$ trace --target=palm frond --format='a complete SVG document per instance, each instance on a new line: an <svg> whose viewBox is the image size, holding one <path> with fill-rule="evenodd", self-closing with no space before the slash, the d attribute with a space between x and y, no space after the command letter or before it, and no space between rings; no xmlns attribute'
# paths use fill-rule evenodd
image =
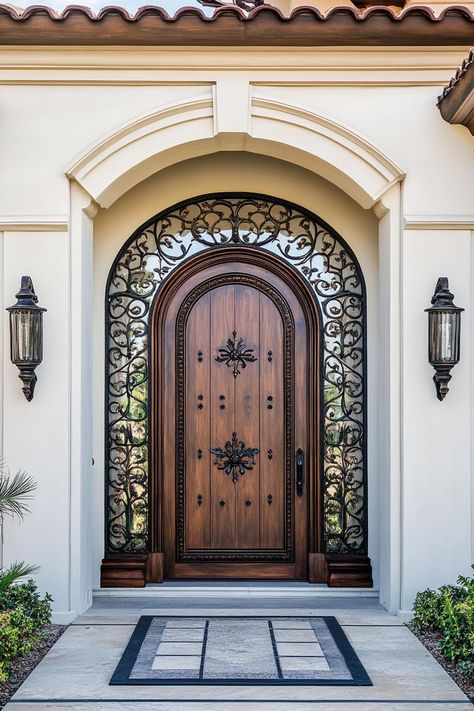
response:
<svg viewBox="0 0 474 711"><path fill-rule="evenodd" d="M20 470L12 477L7 469L0 471L0 517L8 514L21 520L29 508L26 502L30 500L32 492L36 489L37 485L33 478L25 472Z"/></svg>
<svg viewBox="0 0 474 711"><path fill-rule="evenodd" d="M38 566L33 565L29 565L22 561L17 561L5 569L0 569L0 594L18 580L32 574L38 570Z"/></svg>

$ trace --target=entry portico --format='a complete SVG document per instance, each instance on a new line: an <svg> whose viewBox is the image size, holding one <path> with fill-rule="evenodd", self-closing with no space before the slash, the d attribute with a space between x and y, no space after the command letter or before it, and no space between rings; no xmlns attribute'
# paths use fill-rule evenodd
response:
<svg viewBox="0 0 474 711"><path fill-rule="evenodd" d="M392 613L409 611L416 590L449 581L468 569L472 546L470 412L472 237L472 196L469 184L472 139L466 129L442 122L435 99L468 50L461 40L457 46L269 48L137 47L29 47L20 64L18 47L2 47L7 137L22 129L23 108L33 100L38 121L27 129L28 140L5 153L12 177L2 195L4 306L9 306L22 273L31 275L45 314L45 354L33 402L26 404L8 357L7 330L4 349L3 452L12 469L20 465L37 476L39 489L31 520L6 530L6 558L32 557L42 565L40 580L55 596L57 619L70 619L90 605L92 589L104 585L144 585L195 567L195 576L218 578L219 564L241 566L226 571L231 578L256 577L244 567L263 564L260 574L371 588ZM448 275L457 301L467 309L462 321L462 355L445 402L437 401L426 356L426 307L440 275ZM132 382L134 404L147 415L122 411L121 388L145 373L135 359L143 333L134 333L144 302L165 333L145 331L158 349L147 362L153 390L140 400L139 380ZM350 415L352 430L343 429L341 400L331 411L329 385L340 387L338 364L324 380L323 365L332 368L330 338L342 363L350 355L360 391L345 379L343 397L358 403ZM110 318L114 267L125 254L136 299L126 320ZM142 446L155 452L136 480L138 459L121 469L120 458L149 416L154 424ZM235 431L235 446L250 449L245 474L222 470L215 450L231 448ZM233 333L250 357L238 375L218 356ZM164 256L146 249L148 269L134 269L148 228L163 230ZM340 318L323 293L363 299L359 316L349 309ZM298 261L314 228L321 240L317 263ZM175 517L179 501L179 432L184 423L182 520ZM297 449L304 451L307 490L299 497ZM235 528L219 528L216 516L229 507L231 496ZM277 493L266 486L270 466L278 465L282 478ZM183 308L182 340L186 345L180 386L178 323ZM423 140L407 142L415 115L423 128ZM315 421L324 415L342 423L336 434ZM121 484L110 498L110 468L118 467ZM328 240L338 244L333 265L324 264ZM354 480L336 475L340 456L346 477L357 456ZM335 329L324 334L325 303ZM123 497L136 483L134 509ZM355 447L354 423L361 427L362 445ZM161 284L170 292L160 312ZM127 361L127 368L113 381L107 378ZM120 437L107 429L120 419ZM176 414L181 390L186 410ZM201 245L218 234L219 245ZM345 282L356 274L362 287ZM110 339L115 339L119 354L111 352ZM249 394L259 390L258 407ZM183 545L175 543L182 525Z"/></svg>

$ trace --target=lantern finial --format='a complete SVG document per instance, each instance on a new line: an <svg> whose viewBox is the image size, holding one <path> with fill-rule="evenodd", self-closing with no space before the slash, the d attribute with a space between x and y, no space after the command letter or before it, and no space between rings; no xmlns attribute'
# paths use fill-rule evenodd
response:
<svg viewBox="0 0 474 711"><path fill-rule="evenodd" d="M440 277L437 282L434 294L431 300L431 304L439 308L445 306L453 306L454 295L450 292L449 287L449 282L447 277Z"/></svg>

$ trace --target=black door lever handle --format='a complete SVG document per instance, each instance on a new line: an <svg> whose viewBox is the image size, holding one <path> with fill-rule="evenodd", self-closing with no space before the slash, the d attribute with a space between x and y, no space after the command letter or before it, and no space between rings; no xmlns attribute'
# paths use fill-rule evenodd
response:
<svg viewBox="0 0 474 711"><path fill-rule="evenodd" d="M303 495L304 485L304 453L302 449L298 448L296 451L296 490L297 496L301 497Z"/></svg>

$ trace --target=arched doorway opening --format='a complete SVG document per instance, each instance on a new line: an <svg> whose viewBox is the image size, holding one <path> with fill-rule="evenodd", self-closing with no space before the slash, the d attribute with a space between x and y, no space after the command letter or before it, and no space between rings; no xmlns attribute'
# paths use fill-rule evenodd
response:
<svg viewBox="0 0 474 711"><path fill-rule="evenodd" d="M371 572L367 552L366 428L365 377L366 330L364 279L355 256L341 237L319 218L290 203L259 195L227 194L206 196L176 206L153 218L130 238L114 262L106 288L107 350L106 460L109 469L106 490L106 555L102 568L102 585L141 584L170 575L197 577L255 577L258 566L264 577L300 577L336 585L371 585ZM234 427L217 442L220 425L209 419L207 426L214 438L201 448L184 429L187 405L181 411L179 381L190 384L180 372L179 356L187 360L187 351L179 352L180 335L176 326L188 297L197 289L203 310L218 308L217 285L207 290L209 280L220 278L235 304L237 277L244 275L255 283L241 284L250 309L262 309L262 293L273 304L275 324L281 324L281 344L291 342L291 328L285 336L285 320L306 325L297 329L273 387L281 387L281 407L268 400L272 414L280 413L281 496L271 523L265 523L273 493L267 491L261 448L236 436L233 446ZM258 478L258 496L246 496L241 481L250 482L230 466L227 477L219 467L242 441L255 451L246 464L263 471ZM209 507L204 505L204 493L194 491L197 475L186 480L186 471L198 471L186 458L208 449L199 461L219 484L206 490ZM229 510L229 499L218 494L221 482L232 483L232 527L219 525L217 510ZM253 520L247 542L238 536L246 517ZM160 340L157 324L173 314L165 329L171 336ZM249 411L261 427L263 406L259 395L259 406ZM258 367L253 369L260 394L266 374ZM234 403L226 413L246 427ZM165 296L182 288L182 302ZM226 340L239 336L235 320ZM202 399L193 404L197 412L205 411L203 392ZM285 389L285 369L296 374ZM276 305L293 300L295 312ZM297 489L306 474L305 493L299 497ZM208 367L216 367L218 355L208 357ZM299 351L294 347L297 330L301 341ZM296 428L305 447L297 446ZM303 466L297 456L299 449L305 457ZM267 460L270 447L263 437ZM225 363L218 371L228 375ZM211 384L212 370L205 376ZM225 341L215 348L225 350ZM166 386L160 379L166 372Z"/></svg>

